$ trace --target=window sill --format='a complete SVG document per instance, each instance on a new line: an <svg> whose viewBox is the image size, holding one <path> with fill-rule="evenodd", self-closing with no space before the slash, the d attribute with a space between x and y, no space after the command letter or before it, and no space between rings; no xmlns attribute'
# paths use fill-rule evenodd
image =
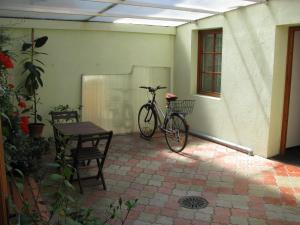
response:
<svg viewBox="0 0 300 225"><path fill-rule="evenodd" d="M194 96L201 98L205 98L215 100L221 100L221 95L219 96L214 96L203 94L195 94Z"/></svg>

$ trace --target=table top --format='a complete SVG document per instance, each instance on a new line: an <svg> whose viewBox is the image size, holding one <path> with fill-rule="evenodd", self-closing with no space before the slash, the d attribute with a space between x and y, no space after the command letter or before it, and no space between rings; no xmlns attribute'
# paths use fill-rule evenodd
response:
<svg viewBox="0 0 300 225"><path fill-rule="evenodd" d="M74 123L62 123L54 124L54 126L57 130L57 131L63 135L70 136L75 136L93 134L102 133L106 133L107 131L91 122L78 122Z"/></svg>

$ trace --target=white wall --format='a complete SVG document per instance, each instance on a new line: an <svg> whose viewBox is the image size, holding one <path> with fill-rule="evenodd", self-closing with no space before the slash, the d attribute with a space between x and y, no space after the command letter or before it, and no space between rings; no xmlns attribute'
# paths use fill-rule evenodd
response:
<svg viewBox="0 0 300 225"><path fill-rule="evenodd" d="M44 118L44 123L49 124L47 120L49 117L48 113L51 107L61 104L68 104L73 107L77 107L81 102L81 76L84 74L129 74L134 65L150 67L169 67L172 74L173 68L173 58L174 38L175 32L174 28L168 28L149 26L94 23L67 22L61 21L25 20L3 19L0 18L0 26L5 27L9 27L8 32L13 39L13 48L17 54L16 61L16 68L12 73L17 80L24 78L21 74L23 68L20 62L21 58L19 53L22 45L22 41L30 40L30 27L35 28L35 34L37 38L46 34L49 38L47 44L41 49L49 55L43 56L42 60L45 64L45 74L43 75L44 87L38 91L42 104L39 105L39 111ZM49 126L44 135L52 134L52 130Z"/></svg>
<svg viewBox="0 0 300 225"><path fill-rule="evenodd" d="M299 31L295 33L295 34L293 58L292 70L291 91L290 98L289 113L288 124L287 137L286 148L290 147L299 146L300 144L300 31Z"/></svg>
<svg viewBox="0 0 300 225"><path fill-rule="evenodd" d="M191 24L180 26L177 30L175 42L174 71L174 85L176 93L180 96L196 99L195 109L189 120L192 131L208 135L252 149L254 153L265 157L269 157L278 153L279 149L284 87L285 68L287 37L287 25L300 23L300 1L292 0L271 0L266 4L255 5L229 12L222 15L210 17ZM201 29L212 29L214 28L223 28L223 52L221 98L214 98L196 94L197 62L197 32Z"/></svg>
<svg viewBox="0 0 300 225"><path fill-rule="evenodd" d="M170 87L170 68L158 67L148 67L134 66L131 73L127 74L99 75L84 75L82 79L82 102L84 106L82 118L86 121L91 121L103 128L107 130L113 130L114 134L129 133L138 131L138 113L141 106L146 103L151 96L147 90L138 88L140 86L149 86L154 87L160 85ZM157 102L164 110L166 103L164 96L168 89L157 91Z"/></svg>

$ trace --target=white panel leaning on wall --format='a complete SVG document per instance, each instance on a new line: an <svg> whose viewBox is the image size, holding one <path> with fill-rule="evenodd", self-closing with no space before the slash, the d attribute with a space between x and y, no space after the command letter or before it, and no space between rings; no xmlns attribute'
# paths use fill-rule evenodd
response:
<svg viewBox="0 0 300 225"><path fill-rule="evenodd" d="M141 105L147 102L147 92L144 90L139 88L139 86L167 86L168 88L160 91L157 96L157 100L162 109L166 103L164 98L165 94L169 89L170 85L170 68L164 67L153 67L133 66L132 71L128 74L113 74L107 75L103 74L99 75L82 75L82 103L83 107L82 112L82 117L83 121L90 121L107 130L113 130L115 134L124 134L138 131L137 119L138 115L138 111Z"/></svg>

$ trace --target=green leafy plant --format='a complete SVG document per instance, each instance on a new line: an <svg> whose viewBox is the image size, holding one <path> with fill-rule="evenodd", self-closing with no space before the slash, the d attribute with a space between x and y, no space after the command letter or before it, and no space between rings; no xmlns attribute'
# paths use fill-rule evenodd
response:
<svg viewBox="0 0 300 225"><path fill-rule="evenodd" d="M89 225L105 225L111 223L109 222L113 220L117 220L121 223L118 224L124 225L127 219L129 214L134 207L136 206L138 199L132 200L123 201L123 200L121 197L117 202L110 204L106 212L105 211L106 216L102 220L94 216L93 209L89 208L79 208L73 212L69 213L68 217L74 222L70 224Z"/></svg>
<svg viewBox="0 0 300 225"><path fill-rule="evenodd" d="M50 143L47 139L43 138L35 139L28 136L22 135L18 135L18 136L9 141L5 141L4 145L6 152L7 157L9 157L9 164L13 169L17 169L21 171L26 175L38 170L41 165L41 160L42 155L46 153L49 149Z"/></svg>
<svg viewBox="0 0 300 225"><path fill-rule="evenodd" d="M71 105L65 104L67 105L61 104L50 108L49 116L50 114L51 116L51 112L56 112L71 111L76 111L78 112L79 120L81 119L81 111L83 106L82 105L78 105L76 108L69 106ZM50 125L52 122L50 119L49 121Z"/></svg>
<svg viewBox="0 0 300 225"><path fill-rule="evenodd" d="M20 217L23 225L71 225L108 225L113 220L118 220L120 224L124 225L130 212L136 205L138 200L137 199L133 200L124 201L120 198L116 203L110 204L105 214L105 218L99 218L95 216L93 209L89 208L83 208L79 202L75 198L74 192L76 191L74 187L69 181L75 169L69 164L69 159L62 151L57 157L57 162L47 164L46 171L52 170L52 172L40 180L39 188L44 190L39 194L46 198L45 202L48 203L49 212L49 216L45 218L35 211L32 208L29 202L22 195L23 207ZM16 183L19 191L23 191L22 179L18 179ZM38 202L39 196L36 196Z"/></svg>
<svg viewBox="0 0 300 225"><path fill-rule="evenodd" d="M70 106L67 104L65 105L62 104L55 106L51 108L50 112L55 111L53 112L58 111L58 112L67 111L76 111L76 110L80 111L82 109L82 105L80 105L76 108L74 108Z"/></svg>
<svg viewBox="0 0 300 225"><path fill-rule="evenodd" d="M42 119L37 113L37 105L39 102L37 95L38 88L43 86L43 82L40 76L44 73L43 62L38 59L38 56L45 53L39 52L35 49L42 47L47 41L47 37L35 39L33 29L31 43L24 43L22 47L22 53L28 56L24 62L24 71L27 75L24 86L29 94L33 99L34 104L32 108L26 106L27 95L21 95L19 91L15 89L13 84L9 83L9 69L13 68L13 63L8 51L4 49L6 42L10 40L9 36L4 34L0 29L0 109L2 124L3 138L5 153L5 165L10 187L16 187L22 202L22 209L17 209L11 198L9 201L10 213L20 214L19 215L15 224L30 225L68 225L72 224L85 225L100 225L109 224L110 220L118 219L122 225L124 224L130 211L136 204L137 200L123 201L121 198L116 204L112 204L107 211L107 217L103 219L97 218L91 209L82 208L76 200L74 193L75 189L69 180L74 171L63 151L55 163L48 164L44 171L42 170L41 157L49 147L49 143L46 139L40 138L39 139L28 137L28 116L20 116L29 110L33 110L34 122ZM40 173L34 175L39 184L38 193L34 200L28 200L24 195L26 192L25 188L30 188L26 184L26 178L35 171ZM41 194L48 200L49 213L48 217L43 216L35 209L36 203L40 201ZM68 110L69 106L60 107ZM54 168L49 174L49 167ZM39 191L43 189L43 194Z"/></svg>
<svg viewBox="0 0 300 225"><path fill-rule="evenodd" d="M24 86L29 96L32 96L33 100L33 109L32 107L33 112L32 114L34 118L34 123L37 123L37 121L42 121L42 117L38 113L37 104L41 102L37 92L39 88L43 86L42 74L45 72L43 68L44 64L38 57L41 55L47 55L46 53L36 50L42 47L47 43L48 37L44 36L36 39L34 37L34 28L31 31L31 43L23 43L22 49L22 53L26 55L25 61L23 65L24 67L24 72L27 76L25 80Z"/></svg>
<svg viewBox="0 0 300 225"><path fill-rule="evenodd" d="M5 48L7 44L10 40L9 36L3 31L5 30L0 29L0 113L1 119L3 119L7 121L5 122L9 122L9 116L13 113L14 107L13 103L11 102L12 98L15 95L14 90L14 85L10 83L9 82L9 74L8 70L13 68L14 67L12 58L10 56L10 52L6 49Z"/></svg>

